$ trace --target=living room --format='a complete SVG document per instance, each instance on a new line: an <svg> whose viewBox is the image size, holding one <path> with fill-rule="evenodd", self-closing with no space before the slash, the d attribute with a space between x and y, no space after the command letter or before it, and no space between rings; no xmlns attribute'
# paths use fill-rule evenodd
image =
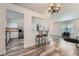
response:
<svg viewBox="0 0 79 59"><path fill-rule="evenodd" d="M6 3L4 4L0 4L0 15L1 13L0 17L1 21L0 22L0 55L16 55L35 56L39 55L40 56L57 56L55 55L63 56L61 55L66 56L64 55L69 56L79 55L78 48L78 43L79 43L78 39L79 33L78 35L79 27L79 18L78 14L79 16L78 10L79 12L79 3L71 3L73 4L69 3ZM14 51L7 54L5 53L7 52L6 47L5 38L6 38L5 34L6 22L7 22L6 18L6 14L7 10L13 11L16 12L23 14L23 17L24 21L23 19L24 24L23 28L24 32L24 38L23 45L24 43L23 48L21 53L21 50L18 51L20 52ZM55 6L55 9L56 8L60 8L53 11L50 11L48 8L51 6L49 5L53 6L52 5ZM56 7L55 5L57 5L60 7ZM26 48L31 47L31 49L29 49ZM54 8L52 6L52 9L51 10ZM22 18L21 15L20 17ZM29 51L27 52L24 51ZM66 34L63 34L64 33ZM70 50L71 49L73 50Z"/></svg>

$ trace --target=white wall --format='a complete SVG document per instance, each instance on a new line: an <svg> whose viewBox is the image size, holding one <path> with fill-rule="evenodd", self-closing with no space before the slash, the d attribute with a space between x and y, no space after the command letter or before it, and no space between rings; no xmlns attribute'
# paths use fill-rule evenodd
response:
<svg viewBox="0 0 79 59"><path fill-rule="evenodd" d="M54 21L53 26L53 35L60 35L60 31L62 31L60 29L61 23L55 23Z"/></svg>
<svg viewBox="0 0 79 59"><path fill-rule="evenodd" d="M77 20L76 18L74 22L75 24L75 31L74 35L77 36L79 36L79 17Z"/></svg>
<svg viewBox="0 0 79 59"><path fill-rule="evenodd" d="M5 49L6 49L5 46L5 28L6 22L5 24L6 21L5 16L5 12L4 7L3 9L0 5L0 54L4 54L6 52Z"/></svg>
<svg viewBox="0 0 79 59"><path fill-rule="evenodd" d="M8 20L7 18L7 27L13 28L17 28L18 26L19 25L24 27L24 17L16 19L10 19Z"/></svg>
<svg viewBox="0 0 79 59"><path fill-rule="evenodd" d="M32 20L32 16L39 17L40 18L47 19L42 15L37 13L29 10L27 9L25 9L19 6L12 4L0 4L0 19L1 17L0 22L0 54L4 54L6 50L5 49L5 30L4 32L5 28L5 26L6 22L5 24L6 18L5 20L6 16L5 17L6 13L6 11L5 13L6 9L8 9L14 11L19 12L24 14L24 48L25 48L34 44L34 40L32 38L32 32L31 27L32 29L32 22L31 24ZM2 7L4 8L1 8ZM2 22L1 23L1 21L2 21Z"/></svg>

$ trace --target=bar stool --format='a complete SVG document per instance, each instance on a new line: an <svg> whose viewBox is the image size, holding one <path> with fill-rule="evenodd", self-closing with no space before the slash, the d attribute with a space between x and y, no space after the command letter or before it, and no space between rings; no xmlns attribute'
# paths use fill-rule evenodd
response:
<svg viewBox="0 0 79 59"><path fill-rule="evenodd" d="M48 30L45 30L43 33L43 41L44 39L43 43L45 44L48 43Z"/></svg>
<svg viewBox="0 0 79 59"><path fill-rule="evenodd" d="M36 36L36 46L40 47L39 46L43 43L43 31L42 30L38 31L38 34Z"/></svg>

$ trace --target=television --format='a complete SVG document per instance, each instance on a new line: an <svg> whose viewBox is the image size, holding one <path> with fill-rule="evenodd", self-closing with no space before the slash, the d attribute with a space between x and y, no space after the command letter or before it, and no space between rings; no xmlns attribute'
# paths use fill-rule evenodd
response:
<svg viewBox="0 0 79 59"><path fill-rule="evenodd" d="M70 33L68 32L63 32L62 36L66 36L70 37Z"/></svg>

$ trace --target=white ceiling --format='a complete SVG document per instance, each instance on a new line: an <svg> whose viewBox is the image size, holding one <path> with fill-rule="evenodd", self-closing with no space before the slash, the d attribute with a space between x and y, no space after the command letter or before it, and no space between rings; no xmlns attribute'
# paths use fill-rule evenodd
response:
<svg viewBox="0 0 79 59"><path fill-rule="evenodd" d="M79 18L79 3L64 3L63 5L62 3L62 8L61 12L60 12L57 14L52 15L51 18L56 19L58 21L62 21L73 20L77 18Z"/></svg>
<svg viewBox="0 0 79 59"><path fill-rule="evenodd" d="M20 6L31 10L36 12L40 12L43 11L48 7L48 3L13 3Z"/></svg>
<svg viewBox="0 0 79 59"><path fill-rule="evenodd" d="M21 18L23 18L23 14L21 13L9 10L6 10L6 16L7 20L11 20Z"/></svg>
<svg viewBox="0 0 79 59"><path fill-rule="evenodd" d="M61 4L62 8L61 12L60 12L57 14L55 14L51 15L51 19L54 19L58 21L62 21L76 19L74 18L79 18L79 3L65 3ZM25 8L29 9L36 12L44 12L48 7L48 3L17 3L15 4Z"/></svg>

